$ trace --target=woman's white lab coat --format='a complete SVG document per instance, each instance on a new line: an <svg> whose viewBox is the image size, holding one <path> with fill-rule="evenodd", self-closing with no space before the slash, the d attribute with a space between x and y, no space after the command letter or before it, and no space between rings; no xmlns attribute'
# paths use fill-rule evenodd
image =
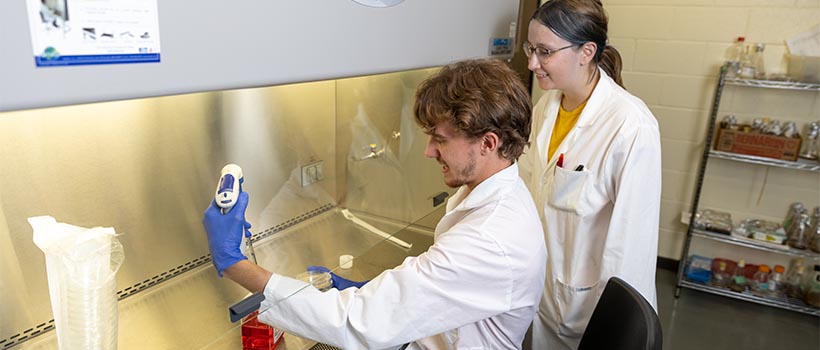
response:
<svg viewBox="0 0 820 350"><path fill-rule="evenodd" d="M531 197L518 172L518 167L514 164L481 182L469 195L463 186L447 203L447 212L436 227L434 244L422 255L406 258L402 265L383 272L360 289L350 288L340 291L333 289L323 293L296 280L274 274L266 285L260 320L281 328L288 332L348 349L382 349L418 340L409 349L519 349L525 333L536 312L542 291L546 259L545 247L538 215Z"/></svg>
<svg viewBox="0 0 820 350"><path fill-rule="evenodd" d="M600 69L601 77L577 122L549 160L547 152L562 95L558 90L548 91L534 107L533 128L530 147L521 160L522 176L530 189L540 213L547 246L548 260L544 293L533 327L533 349L575 349L607 281L611 276L618 276L637 289L656 308L655 272L658 236L661 181L661 155L659 131L657 121L643 102L623 89ZM563 153L563 167L557 167L557 161Z"/></svg>

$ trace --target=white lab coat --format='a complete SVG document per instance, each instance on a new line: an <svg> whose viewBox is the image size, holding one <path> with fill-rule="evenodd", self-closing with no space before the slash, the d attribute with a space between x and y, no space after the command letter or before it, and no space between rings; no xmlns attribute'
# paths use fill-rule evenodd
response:
<svg viewBox="0 0 820 350"><path fill-rule="evenodd" d="M658 122L643 102L623 89L600 69L601 77L576 124L557 149L551 159L547 157L549 143L562 95L558 90L548 91L534 107L533 128L530 147L520 161L521 173L532 193L541 216L548 252L547 275L543 297L533 327L533 349L576 349L594 308L609 278L615 276L622 278L639 291L656 308L655 272L657 251L661 181L661 154ZM560 154L564 154L563 168L556 166ZM575 171L580 164L584 166L583 171Z"/></svg>
<svg viewBox="0 0 820 350"><path fill-rule="evenodd" d="M260 320L293 334L348 349L376 349L389 348L415 341L409 349L519 349L525 333L535 314L542 292L546 262L545 245L538 215L531 197L518 172L518 167L514 164L482 182L465 197L466 187L460 188L447 204L447 212L436 227L434 244L422 255L406 258L400 266L383 272L360 289L352 288L341 291L333 289L323 293L310 286L288 297L304 286L304 282L274 274L266 285Z"/></svg>

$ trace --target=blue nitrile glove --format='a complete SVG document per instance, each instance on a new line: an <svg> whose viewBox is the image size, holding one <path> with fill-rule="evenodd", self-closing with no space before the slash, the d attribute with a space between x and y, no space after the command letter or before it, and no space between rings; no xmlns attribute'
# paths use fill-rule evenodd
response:
<svg viewBox="0 0 820 350"><path fill-rule="evenodd" d="M352 281L341 277L332 272L330 273L333 284L332 287L338 290L343 290L351 287L362 288L365 284L369 282L369 280L358 282Z"/></svg>
<svg viewBox="0 0 820 350"><path fill-rule="evenodd" d="M338 290L343 290L352 287L360 288L364 286L369 280L361 282L357 282L346 279L339 276L332 272L328 268L321 266L312 266L308 267L309 272L310 271L328 272L331 276L332 284L331 288L335 288Z"/></svg>
<svg viewBox="0 0 820 350"><path fill-rule="evenodd" d="M242 254L240 249L243 235L250 236L249 230L250 225L245 219L245 213L248 203L249 195L245 192L241 192L234 207L227 213L223 215L220 209L213 200L209 207L205 212L202 222L207 234L209 247L211 253L212 261L220 277L225 269L247 258Z"/></svg>

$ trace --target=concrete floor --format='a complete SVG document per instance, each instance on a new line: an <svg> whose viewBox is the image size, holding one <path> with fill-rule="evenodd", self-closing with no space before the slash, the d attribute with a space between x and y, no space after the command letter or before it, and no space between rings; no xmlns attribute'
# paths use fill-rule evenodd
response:
<svg viewBox="0 0 820 350"><path fill-rule="evenodd" d="M657 278L658 308L664 334L664 350L703 349L720 349L767 350L778 349L801 350L820 350L820 318L813 316L689 289L683 289L679 298L674 298L676 274L671 271L658 269Z"/></svg>

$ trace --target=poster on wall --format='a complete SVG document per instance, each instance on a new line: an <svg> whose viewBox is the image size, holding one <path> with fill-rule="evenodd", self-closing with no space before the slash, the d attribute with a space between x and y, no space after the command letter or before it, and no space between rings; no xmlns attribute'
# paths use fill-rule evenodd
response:
<svg viewBox="0 0 820 350"><path fill-rule="evenodd" d="M37 67L160 62L160 47L157 0L27 0L28 18L35 62Z"/></svg>

